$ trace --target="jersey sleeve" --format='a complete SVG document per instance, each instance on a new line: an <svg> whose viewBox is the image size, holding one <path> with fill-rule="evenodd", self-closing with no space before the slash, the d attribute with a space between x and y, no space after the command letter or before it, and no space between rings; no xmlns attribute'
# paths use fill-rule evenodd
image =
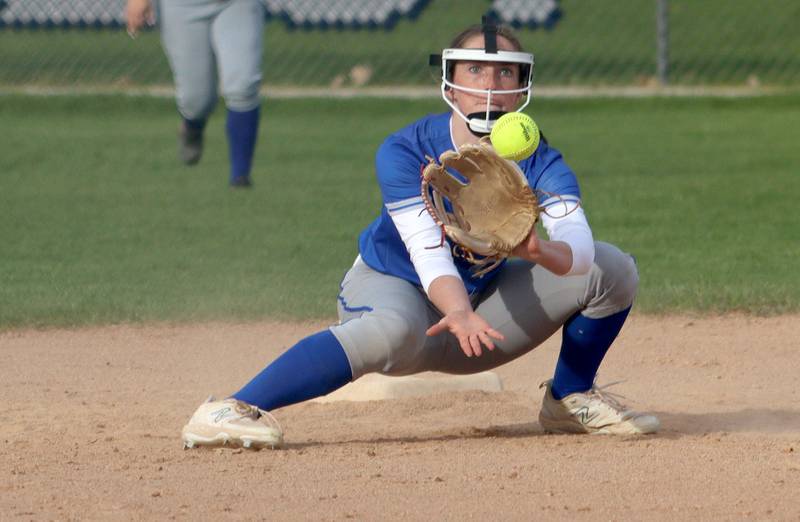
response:
<svg viewBox="0 0 800 522"><path fill-rule="evenodd" d="M543 194L563 196L571 196L580 199L581 195L577 180L572 170L567 164L560 152L546 143L542 142L525 170L531 187L539 192L540 204L548 197Z"/></svg>
<svg viewBox="0 0 800 522"><path fill-rule="evenodd" d="M540 146L526 172L530 183L536 194L540 205L543 207L542 222L550 240L566 242L572 251L573 263L567 275L576 275L588 272L594 259L594 244L591 230L581 207L581 195L577 179L571 168L567 165L561 153L556 149L543 142Z"/></svg>
<svg viewBox="0 0 800 522"><path fill-rule="evenodd" d="M394 136L386 140L378 149L375 162L377 178L383 202L390 214L400 211L404 211L414 207L423 207L423 202L421 196L421 175L422 161L419 154L414 152L411 145L401 138Z"/></svg>

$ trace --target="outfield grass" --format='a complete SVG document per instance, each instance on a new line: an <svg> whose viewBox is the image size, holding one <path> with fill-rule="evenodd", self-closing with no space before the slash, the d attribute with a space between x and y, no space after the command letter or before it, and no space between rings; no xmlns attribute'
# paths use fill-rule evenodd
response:
<svg viewBox="0 0 800 522"><path fill-rule="evenodd" d="M252 191L232 191L226 186L227 163L221 110L209 123L206 156L196 168L181 167L176 161L175 140L177 122L172 101L139 97L38 97L0 96L0 118L6 131L0 146L0 246L0 329L25 326L60 326L149 321L246 320L268 317L299 319L333 317L339 279L356 254L356 236L381 208L372 163L374 151L384 135L426 112L442 110L438 100L271 100L265 105ZM800 281L796 275L800 236L795 215L800 178L797 174L800 106L796 97L739 99L541 100L529 111L580 176L588 215L597 239L611 241L636 255L642 273L638 312L732 311L768 314L800 311Z"/></svg>

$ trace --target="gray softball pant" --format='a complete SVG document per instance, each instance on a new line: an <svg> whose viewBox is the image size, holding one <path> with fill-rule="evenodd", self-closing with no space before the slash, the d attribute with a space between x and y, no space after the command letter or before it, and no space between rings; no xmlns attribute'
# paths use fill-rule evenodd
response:
<svg viewBox="0 0 800 522"><path fill-rule="evenodd" d="M192 120L205 120L212 112L219 96L218 89L219 83L227 108L241 112L248 111L257 107L260 103L262 44L265 9L260 0L162 0L159 4L159 15L162 43L173 73L178 110L184 118Z"/></svg>
<svg viewBox="0 0 800 522"><path fill-rule="evenodd" d="M329 328L342 345L350 362L354 379L371 372L393 375L407 375L425 371L435 371L454 374L476 373L497 367L527 353L553 335L570 317L579 312L590 318L602 318L619 312L632 305L638 285L638 274L634 259L611 244L595 242L595 262L587 274L578 276L557 276L540 266L518 259L509 260L486 290L473 300L474 310L505 336L505 341L494 341L496 348L492 352L484 349L480 357L466 357L455 337L450 332L427 338L425 331L442 317L421 289L402 279L375 271L358 258L343 280L338 300L339 323Z"/></svg>

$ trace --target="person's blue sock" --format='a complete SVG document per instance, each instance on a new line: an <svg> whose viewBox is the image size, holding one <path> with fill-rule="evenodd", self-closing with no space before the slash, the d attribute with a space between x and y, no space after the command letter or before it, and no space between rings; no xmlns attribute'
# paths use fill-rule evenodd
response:
<svg viewBox="0 0 800 522"><path fill-rule="evenodd" d="M610 316L599 319L592 319L579 314L575 315L566 322L563 328L562 344L551 388L552 395L558 400L572 393L586 391L591 388L598 369L606 353L620 331L627 317L631 307Z"/></svg>
<svg viewBox="0 0 800 522"><path fill-rule="evenodd" d="M260 107L248 111L242 112L227 109L226 132L229 144L230 178L231 183L238 179L249 177L252 165L259 124Z"/></svg>
<svg viewBox="0 0 800 522"><path fill-rule="evenodd" d="M352 381L352 371L343 347L329 329L301 340L269 365L232 397L268 411L307 400L327 394Z"/></svg>

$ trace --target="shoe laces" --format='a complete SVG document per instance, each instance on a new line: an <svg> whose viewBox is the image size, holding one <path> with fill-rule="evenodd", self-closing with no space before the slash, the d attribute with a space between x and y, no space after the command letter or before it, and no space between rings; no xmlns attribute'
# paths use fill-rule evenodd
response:
<svg viewBox="0 0 800 522"><path fill-rule="evenodd" d="M271 413L267 411L239 400L231 399L234 404L234 411L242 416L256 420L263 419L264 423L269 426L278 430L282 435L283 431L282 428L276 418ZM213 396L209 396L206 402L211 402L215 400Z"/></svg>
<svg viewBox="0 0 800 522"><path fill-rule="evenodd" d="M258 419L261 415L261 411L257 406L251 405L241 401L236 400L234 403L234 410L240 415L254 419Z"/></svg>
<svg viewBox="0 0 800 522"><path fill-rule="evenodd" d="M608 391L607 388L625 382L621 380L609 383L602 386L595 384L592 387L587 393L590 397L595 398L608 405L619 412L626 412L627 408L621 401L627 398L620 394Z"/></svg>
<svg viewBox="0 0 800 522"><path fill-rule="evenodd" d="M261 420L267 425L278 430L281 434L283 432L282 428L275 417L271 413L256 406L237 400L235 403L235 410L240 414L256 420Z"/></svg>

